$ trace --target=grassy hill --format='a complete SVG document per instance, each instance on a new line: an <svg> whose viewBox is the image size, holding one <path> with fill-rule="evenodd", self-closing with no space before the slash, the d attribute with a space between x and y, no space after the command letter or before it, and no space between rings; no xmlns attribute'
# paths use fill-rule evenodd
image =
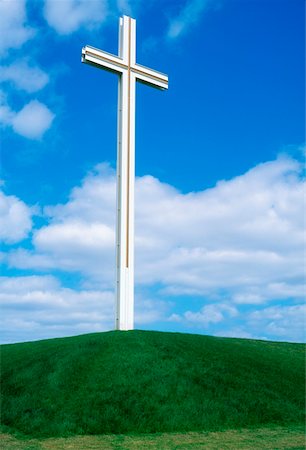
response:
<svg viewBox="0 0 306 450"><path fill-rule="evenodd" d="M2 360L1 368L2 382L2 420L5 430L36 436L63 436L71 434L138 433L179 431L214 430L248 427L301 424L304 420L304 345L170 333L139 331L101 333L27 343L1 346Z"/></svg>

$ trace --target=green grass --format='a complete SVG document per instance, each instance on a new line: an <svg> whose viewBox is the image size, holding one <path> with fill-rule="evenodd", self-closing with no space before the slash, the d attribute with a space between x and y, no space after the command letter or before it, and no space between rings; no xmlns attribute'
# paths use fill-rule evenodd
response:
<svg viewBox="0 0 306 450"><path fill-rule="evenodd" d="M304 423L304 365L305 345L171 333L132 331L93 334L76 337L2 346L2 423L6 432L17 432L36 437L54 437L74 435L88 435L169 432L212 431L276 425L290 427Z"/></svg>
<svg viewBox="0 0 306 450"><path fill-rule="evenodd" d="M219 432L210 432L168 433L137 435L111 435L89 436L76 436L68 438L21 439L7 434L0 435L1 450L97 450L184 450L188 449L197 450L203 449L208 450L224 450L228 449L237 450L250 450L287 449L301 450L305 449L305 436L303 427L299 427L285 428L278 427L270 429L265 428L255 429L230 430Z"/></svg>

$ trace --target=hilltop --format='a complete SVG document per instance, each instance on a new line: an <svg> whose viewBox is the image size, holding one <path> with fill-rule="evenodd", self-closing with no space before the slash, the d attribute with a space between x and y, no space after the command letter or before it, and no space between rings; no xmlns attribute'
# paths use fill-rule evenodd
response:
<svg viewBox="0 0 306 450"><path fill-rule="evenodd" d="M303 344L286 343L174 333L139 331L122 332L115 331L80 336L1 346L2 358L1 372L2 378L2 424L5 430L35 436L63 436L80 434L135 433L234 429L247 427L302 424L304 420L304 362L305 348Z"/></svg>

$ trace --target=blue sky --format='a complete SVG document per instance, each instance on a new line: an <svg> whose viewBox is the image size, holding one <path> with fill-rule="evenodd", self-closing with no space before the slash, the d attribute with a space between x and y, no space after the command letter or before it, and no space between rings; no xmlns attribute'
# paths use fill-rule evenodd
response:
<svg viewBox="0 0 306 450"><path fill-rule="evenodd" d="M305 340L305 318L303 262L304 156L304 2L300 0L186 0L182 1L98 0L1 0L0 5L0 103L1 159L0 226L2 274L0 284L2 342L15 342L111 330L114 322L114 250L117 87L116 75L81 64L81 48L87 44L117 54L119 16L127 13L137 20L137 63L169 74L169 91L161 92L143 85L137 85L136 128L136 328L301 342Z"/></svg>

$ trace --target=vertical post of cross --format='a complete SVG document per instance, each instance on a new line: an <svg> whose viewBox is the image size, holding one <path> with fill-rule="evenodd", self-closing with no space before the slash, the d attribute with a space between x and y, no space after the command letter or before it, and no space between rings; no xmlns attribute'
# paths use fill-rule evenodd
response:
<svg viewBox="0 0 306 450"><path fill-rule="evenodd" d="M117 250L116 265L116 301L115 328L121 330L134 329L134 205L135 163L135 77L130 68L135 64L135 57L136 53L135 44L136 39L135 32L135 20L124 15L119 24L119 56L127 64L127 69L119 77L118 86L118 133L117 166L117 226L116 241Z"/></svg>

